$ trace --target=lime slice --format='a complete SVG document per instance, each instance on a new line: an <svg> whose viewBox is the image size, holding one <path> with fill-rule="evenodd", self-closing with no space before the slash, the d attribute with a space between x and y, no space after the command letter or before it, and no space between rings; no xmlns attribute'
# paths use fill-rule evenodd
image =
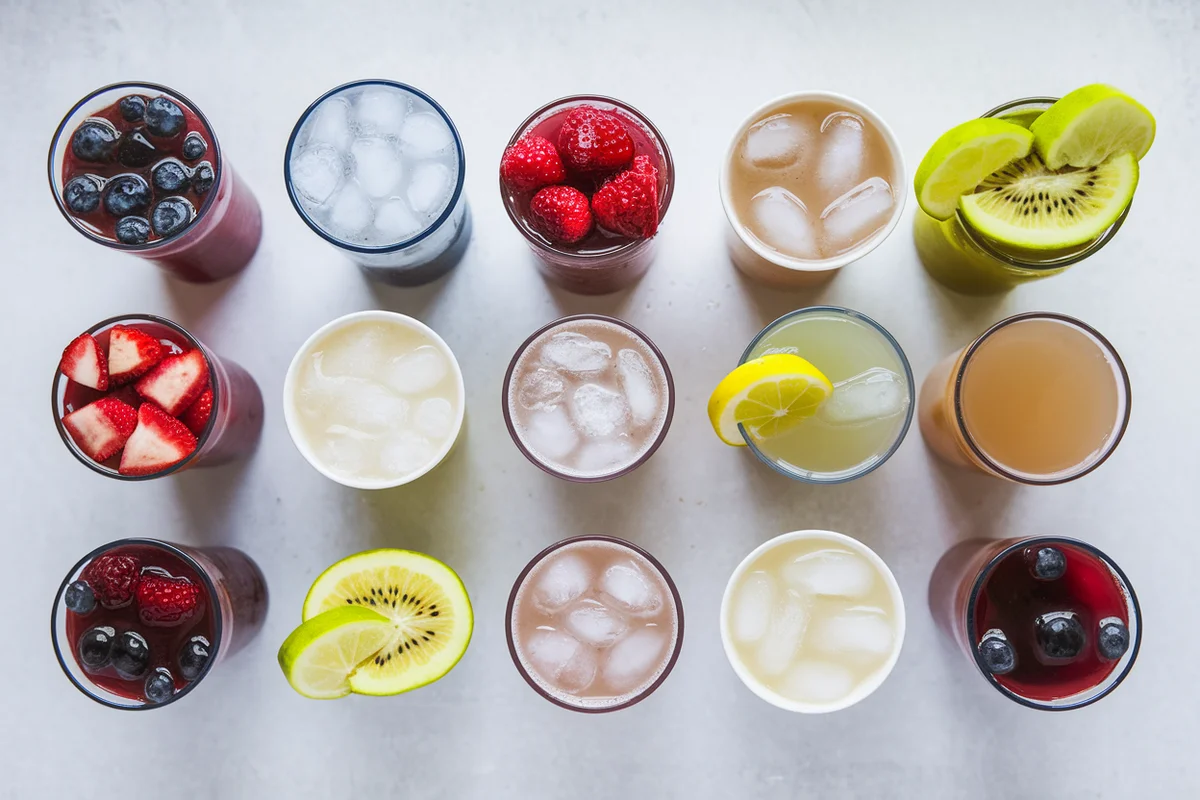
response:
<svg viewBox="0 0 1200 800"><path fill-rule="evenodd" d="M1060 169L1065 166L1088 167L1100 165L1114 155L1130 152L1138 161L1149 151L1155 137L1156 123L1149 111L1134 99L1114 88L1103 84L1094 84L1071 92L1052 105L1031 126L1036 148L1050 169Z"/></svg>
<svg viewBox="0 0 1200 800"><path fill-rule="evenodd" d="M710 397L708 408L709 418L719 438L728 445L744 446L745 442L738 428L739 423L755 438L764 439L779 435L815 414L819 407L833 392L833 385L814 365L799 356L787 354L774 354L747 361L728 374L718 385Z"/></svg>
<svg viewBox="0 0 1200 800"><path fill-rule="evenodd" d="M1114 223L1131 201L1138 181L1138 163L1132 154L1119 155L1099 165L1078 170L1051 171L1036 152L1022 160L1009 165L980 184L976 193L964 196L959 203L963 214L970 224L986 236L1004 245L1041 251L1062 249L1086 243L1097 238Z"/></svg>
<svg viewBox="0 0 1200 800"><path fill-rule="evenodd" d="M917 169L914 185L918 203L925 212L936 219L945 220L954 215L960 196L971 191L988 176L1015 160L1025 157L1032 147L1033 135L1020 125L997 118L982 118L966 122L943 134L928 151Z"/></svg>
<svg viewBox="0 0 1200 800"><path fill-rule="evenodd" d="M307 621L289 635L279 650L278 661L287 679L294 689L303 696L315 699L334 699L351 693L350 678L364 662L368 662L389 642L393 628L387 618L369 609L358 607L342 607L320 614Z"/></svg>
<svg viewBox="0 0 1200 800"><path fill-rule="evenodd" d="M360 607L383 615L390 623L390 635L376 654L350 677L350 686L353 692L371 695L393 695L424 686L444 676L458 663L470 641L473 629L473 611L466 590L456 573L443 563L427 555L399 549L381 549L360 553L337 562L316 579L305 600L303 618L314 619L333 608Z"/></svg>

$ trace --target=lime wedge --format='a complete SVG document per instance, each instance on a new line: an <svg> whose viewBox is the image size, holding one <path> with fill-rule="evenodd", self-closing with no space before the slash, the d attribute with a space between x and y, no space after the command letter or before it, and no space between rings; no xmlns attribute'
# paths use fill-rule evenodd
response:
<svg viewBox="0 0 1200 800"><path fill-rule="evenodd" d="M779 435L815 414L821 405L833 392L833 385L814 365L799 356L788 354L774 354L747 361L728 374L718 385L710 397L708 408L710 421L719 438L728 445L744 446L745 442L737 426L742 425L754 436L761 439Z"/></svg>
<svg viewBox="0 0 1200 800"><path fill-rule="evenodd" d="M392 634L392 626L387 618L369 609L358 607L342 607L313 617L291 633L279 650L278 661L288 681L297 692L312 699L334 699L351 693L350 678L364 662L368 662L386 646Z"/></svg>
<svg viewBox="0 0 1200 800"><path fill-rule="evenodd" d="M1130 152L1138 161L1148 152L1155 137L1156 123L1149 111L1137 101L1113 87L1101 84L1093 84L1069 93L1044 112L1031 126L1035 146L1049 168L1056 170L1065 166L1088 167L1099 165L1115 155Z"/></svg>
<svg viewBox="0 0 1200 800"><path fill-rule="evenodd" d="M960 196L972 191L988 176L1010 163L1028 155L1034 138L1030 132L1018 124L995 118L982 118L966 122L946 132L933 145L922 160L915 175L914 186L919 205L929 215L942 221L954 215Z"/></svg>

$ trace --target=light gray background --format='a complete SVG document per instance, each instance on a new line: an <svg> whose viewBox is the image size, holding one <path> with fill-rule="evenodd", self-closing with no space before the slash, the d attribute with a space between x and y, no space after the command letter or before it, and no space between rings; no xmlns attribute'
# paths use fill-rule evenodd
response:
<svg viewBox="0 0 1200 800"><path fill-rule="evenodd" d="M3 574L0 578L0 797L362 797L1083 797L1182 796L1200 785L1195 567L1198 560L1196 306L1200 8L1191 0L948 2L509 2L213 2L167 3L1 0L0 14L0 243L5 281L0 297ZM1012 97L1064 92L1092 81L1115 82L1155 112L1160 127L1127 225L1101 254L1066 274L991 300L956 297L926 279L911 244L911 206L891 238L821 291L778 293L743 281L727 261L715 178L729 136L749 110L783 92L817 87L847 93L874 107L897 131L910 171L941 131ZM915 430L884 469L844 487L792 484L714 438L704 411L708 394L756 331L779 314L817 301L849 305L881 321L903 344L920 379L936 361L1000 317L1039 308L1079 315L1113 339L1135 384L1132 425L1119 451L1098 473L1064 488L1016 488L939 465ZM94 245L69 229L46 191L45 150L62 113L95 86L128 78L165 82L198 102L264 209L264 241L244 274L212 287L176 283L141 261ZM337 83L377 75L417 84L445 106L464 136L475 233L466 259L448 279L415 291L375 287L301 223L282 190L282 152L294 121L311 100ZM1144 651L1128 683L1096 707L1061 715L1033 712L1000 698L938 634L925 607L927 580L940 553L963 536L1076 534L1109 551L1131 576L1146 611ZM265 569L273 602L263 633L185 701L153 714L117 714L80 697L58 670L46 632L53 591L67 568L93 545L129 534L242 547ZM158 312L180 322L256 376L269 409L261 448L248 463L133 486L102 478L77 464L58 440L46 404L59 350L82 329L113 313ZM611 93L643 110L663 131L677 160L677 187L651 273L633 290L605 298L579 298L546 287L501 208L495 174L504 142L529 111L554 97L581 92ZM756 545L780 532L825 526L863 539L891 565L907 598L909 629L900 662L886 684L863 704L830 717L796 716L765 705L740 684L721 653L716 612L730 570ZM316 327L349 311L381 307L418 316L445 336L465 370L469 415L459 449L434 473L409 487L374 494L337 487L308 467L287 438L279 402L285 366ZM687 633L676 672L648 702L617 714L593 718L557 709L530 691L510 663L502 630L503 606L513 578L533 553L561 537L595 530L626 537L652 550L674 574L687 609ZM635 474L602 486L570 486L533 469L511 444L500 414L500 383L512 352L531 331L560 314L584 311L614 313L645 329L664 351L677 379L678 407L665 446ZM441 682L404 697L316 703L293 693L274 661L310 583L325 566L352 552L388 544L430 552L459 570L476 604L476 635L462 663Z"/></svg>

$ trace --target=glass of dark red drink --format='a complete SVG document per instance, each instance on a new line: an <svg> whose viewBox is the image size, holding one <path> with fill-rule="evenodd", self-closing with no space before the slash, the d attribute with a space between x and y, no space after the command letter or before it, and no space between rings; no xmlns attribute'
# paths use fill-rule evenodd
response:
<svg viewBox="0 0 1200 800"><path fill-rule="evenodd" d="M109 707L131 710L154 708L174 702L193 690L218 662L242 648L261 628L268 606L267 587L259 567L242 551L227 547L191 547L150 539L124 539L101 546L76 563L63 580L53 606L51 629L56 655L65 674L84 694Z"/></svg>
<svg viewBox="0 0 1200 800"><path fill-rule="evenodd" d="M256 382L240 365L218 356L177 323L149 314L126 314L99 322L68 344L53 378L51 401L56 425L65 446L84 464L102 475L123 480L145 480L162 477L192 466L215 466L246 455L255 448L262 428L263 402Z"/></svg>
<svg viewBox="0 0 1200 800"><path fill-rule="evenodd" d="M654 253L654 236L669 207L675 181L672 157L662 134L643 114L623 102L603 96L577 95L553 101L534 112L518 128L508 143L500 168L500 188L506 211L533 251L546 278L575 293L603 294L621 290L639 279L650 266Z"/></svg>
<svg viewBox="0 0 1200 800"><path fill-rule="evenodd" d="M1090 705L1113 691L1127 676L1137 658L1141 637L1140 605L1128 578L1107 555L1085 542L1062 537L1046 536L997 540L973 540L960 543L946 553L935 568L930 584L930 607L940 628L955 640L987 680L1005 696L1031 708L1059 711Z"/></svg>
<svg viewBox="0 0 1200 800"><path fill-rule="evenodd" d="M100 88L77 103L60 123L51 142L48 163L50 186L60 210L74 228L95 242L148 259L176 277L190 282L209 282L229 277L247 266L261 239L261 213L255 197L224 157L211 125L193 102L167 87L142 83L122 83Z"/></svg>

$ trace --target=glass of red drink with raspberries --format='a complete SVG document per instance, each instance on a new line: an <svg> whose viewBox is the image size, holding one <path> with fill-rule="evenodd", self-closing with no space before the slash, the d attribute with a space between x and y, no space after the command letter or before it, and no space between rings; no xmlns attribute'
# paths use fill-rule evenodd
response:
<svg viewBox="0 0 1200 800"><path fill-rule="evenodd" d="M229 547L189 547L151 539L126 539L101 546L78 562L65 576L54 602L51 624L55 653L66 675L81 691L98 702L114 708L137 710L162 706L179 699L196 687L215 665L244 646L256 634L265 619L268 603L266 584L259 567L243 552Z"/></svg>
<svg viewBox="0 0 1200 800"><path fill-rule="evenodd" d="M152 261L169 273L186 281L205 282L227 278L247 266L261 239L261 213L255 197L226 160L210 124L194 104L175 91L155 84L123 83L100 88L77 103L60 123L51 143L48 167L51 190L64 217L81 233L96 242Z"/></svg>
<svg viewBox="0 0 1200 800"><path fill-rule="evenodd" d="M218 356L176 323L154 315L125 315L102 321L71 341L65 348L53 381L51 399L56 425L64 443L80 461L100 474L123 480L144 480L165 476L191 466L214 466L248 454L255 448L262 428L263 402L254 379L236 363Z"/></svg>
<svg viewBox="0 0 1200 800"><path fill-rule="evenodd" d="M661 134L645 116L627 104L607 97L579 95L560 99L541 107L522 123L508 143L500 165L500 187L506 211L539 260L544 276L571 291L582 294L608 294L629 286L645 273L653 259L654 237L669 206L675 181L671 154Z"/></svg>
<svg viewBox="0 0 1200 800"><path fill-rule="evenodd" d="M941 558L931 578L929 600L936 622L960 647L987 680L1006 697L1033 709L1061 711L1086 706L1110 694L1127 676L1136 660L1141 640L1141 613L1137 598L1126 575L1106 554L1084 542L1064 537L1044 536L998 540L971 540L956 545Z"/></svg>

